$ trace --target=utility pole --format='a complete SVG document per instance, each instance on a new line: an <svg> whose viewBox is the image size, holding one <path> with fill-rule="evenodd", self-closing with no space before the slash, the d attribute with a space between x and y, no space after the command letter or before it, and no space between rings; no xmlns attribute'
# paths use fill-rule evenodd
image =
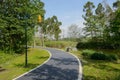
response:
<svg viewBox="0 0 120 80"><path fill-rule="evenodd" d="M26 68L28 64L28 60L27 49L28 49L27 42L27 25L28 27L27 23L27 19L29 19L29 17L30 17L28 13L27 12L24 16L24 20L26 20L25 23L24 27L25 29L25 66Z"/></svg>
<svg viewBox="0 0 120 80"><path fill-rule="evenodd" d="M27 25L25 23L25 66L26 68L28 63L27 56Z"/></svg>

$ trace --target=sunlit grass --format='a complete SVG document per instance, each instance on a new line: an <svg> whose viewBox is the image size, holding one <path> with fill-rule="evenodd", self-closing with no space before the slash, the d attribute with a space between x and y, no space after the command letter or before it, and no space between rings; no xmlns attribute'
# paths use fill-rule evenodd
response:
<svg viewBox="0 0 120 80"><path fill-rule="evenodd" d="M111 62L99 60L93 60L84 58L81 54L82 54L82 50L80 51L75 51L71 53L73 53L77 56L78 56L81 61L82 61L83 69L83 76L84 80L120 80L120 60L119 58L118 62ZM107 51L108 53L110 52L108 51Z"/></svg>
<svg viewBox="0 0 120 80"><path fill-rule="evenodd" d="M41 64L49 58L49 55L47 51L39 49L29 49L28 56L28 67L25 68L24 65L24 57L26 56L22 55L18 55L14 56L9 54L5 55L4 54L4 58L8 57L7 58L4 62L3 64L2 60L0 65L1 69L4 69L4 71L0 71L0 80L11 80L16 77L32 69ZM9 60L8 58L9 55Z"/></svg>
<svg viewBox="0 0 120 80"><path fill-rule="evenodd" d="M72 41L46 41L45 44L46 47L50 47L57 48L64 49L68 47L75 47L77 43Z"/></svg>

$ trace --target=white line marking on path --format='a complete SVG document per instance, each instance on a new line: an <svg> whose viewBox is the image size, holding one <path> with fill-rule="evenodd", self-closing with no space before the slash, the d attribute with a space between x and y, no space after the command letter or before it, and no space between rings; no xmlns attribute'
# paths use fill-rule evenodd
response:
<svg viewBox="0 0 120 80"><path fill-rule="evenodd" d="M78 57L75 55L69 52L71 55L72 55L78 60L79 64L79 75L78 80L81 80L82 78L82 65Z"/></svg>
<svg viewBox="0 0 120 80"><path fill-rule="evenodd" d="M46 63L51 59L52 55L50 52L51 51L49 51L45 49L43 50L46 50L49 54L50 56L45 62L33 69L17 77L12 80L15 80L19 78L32 71L38 68L39 67L40 67ZM78 60L79 64L79 75L78 80L81 80L82 78L82 65L78 57L75 55L69 52L67 52L76 58ZM66 51L60 49L54 48L55 49L60 50L64 52Z"/></svg>
<svg viewBox="0 0 120 80"><path fill-rule="evenodd" d="M75 55L69 52L66 53L68 53L75 57L78 61L79 63L79 75L78 80L82 80L82 65L79 58ZM66 52L64 50L55 48L54 49L60 50L64 52Z"/></svg>

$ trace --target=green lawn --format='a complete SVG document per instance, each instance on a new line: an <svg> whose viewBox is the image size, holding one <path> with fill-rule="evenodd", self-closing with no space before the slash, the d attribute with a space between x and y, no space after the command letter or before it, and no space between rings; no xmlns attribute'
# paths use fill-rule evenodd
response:
<svg viewBox="0 0 120 80"><path fill-rule="evenodd" d="M4 69L1 71L0 72L0 80L11 80L16 77L32 69L41 64L49 58L49 53L47 51L40 49L29 49L28 56L28 66L26 69L24 66L24 57L26 56L22 55L17 55L9 54L5 54L1 52L0 53L0 69Z"/></svg>
<svg viewBox="0 0 120 80"><path fill-rule="evenodd" d="M77 56L78 56L79 59L82 60L83 70L83 74L84 80L120 80L120 60L119 58L118 62L100 61L102 60L94 60L83 58L84 57L80 54L82 53L81 50L79 51L75 51L71 52L73 53ZM71 46L71 47L75 47L76 43L77 42L67 41L58 41L54 42L56 41L52 41L44 44L46 44L46 45L51 47L62 48L64 50L66 49L64 48ZM91 50L89 51L93 53L95 51L102 51L107 54L115 54L119 55L120 58L120 50ZM61 47L58 47L59 46Z"/></svg>
<svg viewBox="0 0 120 80"><path fill-rule="evenodd" d="M73 53L78 56L81 61L82 61L83 69L83 74L84 80L120 80L120 60L117 61L119 62L110 62L106 61L96 60L87 59L83 58L84 57L80 54L83 52L79 51L74 51L71 53Z"/></svg>

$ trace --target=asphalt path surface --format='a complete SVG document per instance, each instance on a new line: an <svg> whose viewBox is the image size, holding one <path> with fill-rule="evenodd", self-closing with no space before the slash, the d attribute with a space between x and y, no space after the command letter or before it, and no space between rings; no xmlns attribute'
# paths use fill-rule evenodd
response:
<svg viewBox="0 0 120 80"><path fill-rule="evenodd" d="M66 52L59 50L47 48L47 49L50 53L51 54L51 58L46 63L39 67L38 67L35 69L29 72L28 73L21 76L13 80L82 80L81 77L82 79L82 74L80 70L81 70L80 67L81 69L81 64L79 60L74 56Z"/></svg>

